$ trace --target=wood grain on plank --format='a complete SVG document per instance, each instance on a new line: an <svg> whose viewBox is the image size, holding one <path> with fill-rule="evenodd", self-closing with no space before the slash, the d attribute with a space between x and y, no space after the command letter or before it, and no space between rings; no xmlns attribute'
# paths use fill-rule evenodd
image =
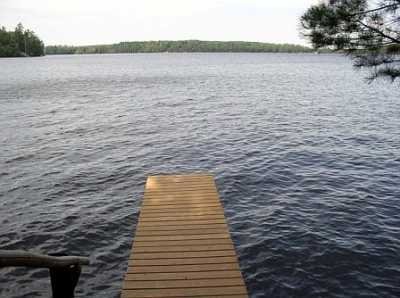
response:
<svg viewBox="0 0 400 298"><path fill-rule="evenodd" d="M180 272L201 272L221 270L240 270L237 262L232 263L216 264L207 264L185 265L181 265L159 266L128 266L127 273L150 273L152 272L157 273Z"/></svg>
<svg viewBox="0 0 400 298"><path fill-rule="evenodd" d="M184 258L162 259L130 259L128 262L128 266L165 266L169 265L172 266L179 265L212 264L216 264L233 263L236 261L236 257L228 256L223 256L219 257L215 257L193 258Z"/></svg>
<svg viewBox="0 0 400 298"><path fill-rule="evenodd" d="M225 224L225 219L223 218L221 219L201 219L189 220L185 221L185 225L195 225L216 224ZM141 226L150 227L165 226L170 225L168 226L177 225L184 226L181 221L158 222L156 221L148 222L144 222L139 220L139 225Z"/></svg>
<svg viewBox="0 0 400 298"><path fill-rule="evenodd" d="M235 252L231 249L214 251L192 252L161 252L156 253L152 252L146 253L140 253L136 252L133 256L132 254L130 258L135 259L164 259L187 258L202 258L206 257L235 256Z"/></svg>
<svg viewBox="0 0 400 298"><path fill-rule="evenodd" d="M234 250L233 246L230 242L230 244L224 244L202 245L197 245L185 246L181 245L175 246L167 246L143 247L137 246L132 248L132 253L138 253L145 252L149 253L154 252L198 252L207 251L230 250Z"/></svg>
<svg viewBox="0 0 400 298"><path fill-rule="evenodd" d="M141 230L137 230L135 234L137 236L164 236L185 235L195 235L216 234L220 234L227 233L227 230L224 226L224 228L199 229L181 230L167 230L157 231Z"/></svg>
<svg viewBox="0 0 400 298"><path fill-rule="evenodd" d="M193 272L184 272L162 273L129 273L125 276L125 280L145 281L150 280L159 280L163 281L168 280L194 280L212 278L241 278L241 273L237 270L226 270L222 271L215 271Z"/></svg>
<svg viewBox="0 0 400 298"><path fill-rule="evenodd" d="M139 225L137 226L137 230L144 231L176 231L183 230L214 229L225 229L227 228L225 224L226 223L214 223L216 224L210 223L212 224L208 224L188 225L175 225L163 226L165 225L157 226L153 226Z"/></svg>
<svg viewBox="0 0 400 298"><path fill-rule="evenodd" d="M156 246L160 247L175 246L191 246L189 245L198 246L204 245L223 244L231 244L232 242L230 238L225 238L227 239L208 239L192 240L188 240L166 241L145 241L139 242L135 241L133 247L149 247Z"/></svg>
<svg viewBox="0 0 400 298"><path fill-rule="evenodd" d="M125 289L151 289L182 288L196 288L229 286L243 286L244 284L243 280L240 276L239 278L213 278L194 280L174 280L140 281L125 281L123 287Z"/></svg>

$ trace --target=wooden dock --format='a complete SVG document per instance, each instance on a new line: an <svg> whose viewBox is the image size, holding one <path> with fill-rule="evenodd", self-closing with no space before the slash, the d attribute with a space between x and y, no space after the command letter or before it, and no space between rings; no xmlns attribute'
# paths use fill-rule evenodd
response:
<svg viewBox="0 0 400 298"><path fill-rule="evenodd" d="M248 298L246 287L243 280L234 248L227 226L215 183L212 175L185 175L183 176L152 176L148 177L143 201L127 272L123 283L122 298L194 297L199 298L213 297L228 298Z"/></svg>

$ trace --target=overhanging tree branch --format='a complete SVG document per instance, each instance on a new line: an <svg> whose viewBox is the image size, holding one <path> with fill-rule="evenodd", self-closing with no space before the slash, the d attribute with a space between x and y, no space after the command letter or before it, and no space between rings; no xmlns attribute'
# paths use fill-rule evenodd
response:
<svg viewBox="0 0 400 298"><path fill-rule="evenodd" d="M388 39L395 43L400 43L400 40L392 37L384 33L380 30L372 26L370 26L366 24L361 21L357 21L358 23L367 28L377 33L383 37Z"/></svg>
<svg viewBox="0 0 400 298"><path fill-rule="evenodd" d="M393 81L400 77L400 65L399 61L400 53L400 0L382 0L379 7L371 8L373 1L363 0L325 0L319 4L311 6L301 18L300 22L303 29L302 35L310 40L315 48L327 48L335 50L339 50L353 58L355 67L367 68L371 70L372 74L370 78L386 77Z"/></svg>
<svg viewBox="0 0 400 298"><path fill-rule="evenodd" d="M351 17L363 15L367 15L367 14L384 10L391 8L393 9L397 9L399 5L400 4L391 4L389 5L383 6L373 9L367 10L362 12L351 14L350 15Z"/></svg>

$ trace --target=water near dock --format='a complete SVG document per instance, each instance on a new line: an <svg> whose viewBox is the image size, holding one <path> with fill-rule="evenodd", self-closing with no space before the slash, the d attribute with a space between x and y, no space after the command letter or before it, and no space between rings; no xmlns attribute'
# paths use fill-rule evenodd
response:
<svg viewBox="0 0 400 298"><path fill-rule="evenodd" d="M364 74L353 70L349 61L337 55L237 54L139 54L135 55L67 56L0 60L0 249L32 249L44 252L91 256L91 266L84 269L77 290L78 297L119 297L147 175L200 172L214 173L250 297L399 297L400 255L400 87L387 84L364 84ZM19 269L0 270L0 297L48 297L51 290L47 271Z"/></svg>

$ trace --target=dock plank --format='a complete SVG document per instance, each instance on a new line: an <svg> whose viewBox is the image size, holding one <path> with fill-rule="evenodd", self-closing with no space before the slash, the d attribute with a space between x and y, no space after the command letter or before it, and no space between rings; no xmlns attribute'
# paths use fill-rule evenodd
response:
<svg viewBox="0 0 400 298"><path fill-rule="evenodd" d="M214 228L206 229L202 228L204 229L190 229L180 230L182 229L176 230L169 230L153 231L138 229L136 232L136 236L164 236L183 235L191 235L196 234L194 235L214 234L218 234L227 233L227 230L224 228Z"/></svg>
<svg viewBox="0 0 400 298"><path fill-rule="evenodd" d="M216 271L194 272L188 272L166 273L128 273L125 277L125 281L131 280L136 281L142 281L159 280L163 281L170 280L194 280L212 278L241 278L241 273L236 270L226 270L224 271Z"/></svg>
<svg viewBox="0 0 400 298"><path fill-rule="evenodd" d="M162 273L183 272L201 272L221 270L239 270L238 262L233 262L235 263L213 264L182 265L158 266L128 266L127 274L128 273Z"/></svg>
<svg viewBox="0 0 400 298"><path fill-rule="evenodd" d="M135 254L131 255L132 260L133 259L166 259L193 258L215 257L224 256L235 256L235 254L232 250L228 249L224 250L211 251L195 252L162 252L154 253L156 252L148 253L143 253L135 252Z"/></svg>
<svg viewBox="0 0 400 298"><path fill-rule="evenodd" d="M178 265L184 265L207 264L215 264L232 263L236 261L236 257L228 256L221 257L217 257L191 258L169 259L130 259L127 266L160 266L173 265L171 266Z"/></svg>
<svg viewBox="0 0 400 298"><path fill-rule="evenodd" d="M204 296L211 295L219 295L242 294L246 294L247 292L245 286L226 286L224 287L215 287L193 288L189 288L187 287L183 288L161 289L138 289L134 290L128 289L124 289L122 295L123 298L134 297L152 298L171 297L194 297L202 295Z"/></svg>
<svg viewBox="0 0 400 298"><path fill-rule="evenodd" d="M153 227L155 226L138 225L137 227L137 231L170 231L189 230L212 229L216 230L217 229L226 229L226 228L225 224L221 223L210 223L212 224L206 224L190 225L184 224L186 225L163 226L165 225Z"/></svg>
<svg viewBox="0 0 400 298"><path fill-rule="evenodd" d="M126 298L189 297L204 298L221 297L243 298L248 297L246 287L241 274L237 258L224 215L224 210L218 196L218 192L212 175L197 175L152 176L148 177L140 214L131 253L128 262L128 267L124 280L121 297Z"/></svg>
<svg viewBox="0 0 400 298"><path fill-rule="evenodd" d="M218 286L216 287L227 286L244 286L243 280L240 276L239 278L213 278L194 280L174 280L140 281L125 281L123 288L126 289L152 289L183 288L198 288L211 287Z"/></svg>
<svg viewBox="0 0 400 298"><path fill-rule="evenodd" d="M231 244L215 244L211 245L202 245L186 246L182 245L178 246L166 246L160 247L154 246L156 247L144 247L136 246L132 249L132 253L135 252L135 253L146 252L150 253L153 252L198 252L207 251L230 250L234 250L233 245Z"/></svg>

